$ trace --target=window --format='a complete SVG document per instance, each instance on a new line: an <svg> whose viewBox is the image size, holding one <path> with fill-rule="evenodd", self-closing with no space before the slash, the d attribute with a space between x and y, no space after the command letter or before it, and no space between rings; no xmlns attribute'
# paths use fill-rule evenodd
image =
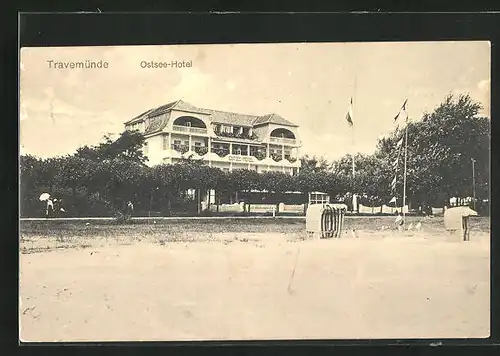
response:
<svg viewBox="0 0 500 356"><path fill-rule="evenodd" d="M240 148L236 148L235 153L237 155L241 155L241 149Z"/></svg>
<svg viewBox="0 0 500 356"><path fill-rule="evenodd" d="M316 193L310 193L309 196L309 204L329 204L330 200L330 198L326 193L322 193L318 192Z"/></svg>
<svg viewBox="0 0 500 356"><path fill-rule="evenodd" d="M195 142L195 146L198 147L200 147L201 146L201 142Z"/></svg>
<svg viewBox="0 0 500 356"><path fill-rule="evenodd" d="M186 126L189 127L191 127L191 123L189 120L187 123L186 121Z"/></svg>
<svg viewBox="0 0 500 356"><path fill-rule="evenodd" d="M179 140L174 140L174 145L181 145L181 141Z"/></svg>

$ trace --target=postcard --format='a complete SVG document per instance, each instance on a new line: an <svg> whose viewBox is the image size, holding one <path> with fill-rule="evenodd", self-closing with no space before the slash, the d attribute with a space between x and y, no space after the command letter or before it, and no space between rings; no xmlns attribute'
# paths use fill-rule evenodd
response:
<svg viewBox="0 0 500 356"><path fill-rule="evenodd" d="M20 213L19 336L22 342L129 341L412 339L485 338L490 335L490 43L485 41L429 42L283 43L82 47L23 47L20 56Z"/></svg>

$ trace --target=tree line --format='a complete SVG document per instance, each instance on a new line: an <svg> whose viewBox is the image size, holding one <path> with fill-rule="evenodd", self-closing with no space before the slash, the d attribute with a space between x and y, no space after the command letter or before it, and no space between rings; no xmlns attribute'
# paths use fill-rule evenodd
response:
<svg viewBox="0 0 500 356"><path fill-rule="evenodd" d="M117 214L130 199L142 215L155 210L163 215L197 211L198 203L185 193L192 188L198 193L214 189L216 194L213 204L218 204L238 192L262 191L273 192L276 197L285 197L287 192L297 191L303 193L302 200L307 192L320 191L330 194L332 200L349 202L353 194L358 194L360 203L369 206L378 206L388 203L394 195L390 184L397 171L396 198L401 206L403 186L402 167L395 167L404 163L397 159L398 153L397 144L404 135L404 130L400 127L379 140L374 154L356 154L354 158L356 175L352 176L352 155L347 155L331 163L320 157L302 156L300 173L293 176L278 172L258 173L252 170L237 170L226 172L209 166L202 161L185 160L179 164L148 167L142 151L144 139L138 132L125 131L115 141L108 137L98 145L81 147L72 155L43 159L28 155L20 156L21 216L40 216L45 209L38 198L44 191L61 198L68 216L108 216ZM469 95L448 96L433 112L424 114L420 120L408 124L407 199L413 206L447 206L450 197L469 197L473 195L472 159L474 163L475 194L479 203L489 198L489 179L490 119L479 116L481 105L471 99Z"/></svg>

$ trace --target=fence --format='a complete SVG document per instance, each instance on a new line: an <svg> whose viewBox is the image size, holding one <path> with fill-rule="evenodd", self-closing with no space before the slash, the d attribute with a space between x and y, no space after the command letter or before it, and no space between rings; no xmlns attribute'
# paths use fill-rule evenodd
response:
<svg viewBox="0 0 500 356"><path fill-rule="evenodd" d="M385 205L380 206L376 207L368 207L361 204L359 204L358 207L358 212L361 214L388 214L393 215L397 212L396 211L400 212L404 212L406 215L409 211L409 207L406 204L403 209L400 207L392 207Z"/></svg>

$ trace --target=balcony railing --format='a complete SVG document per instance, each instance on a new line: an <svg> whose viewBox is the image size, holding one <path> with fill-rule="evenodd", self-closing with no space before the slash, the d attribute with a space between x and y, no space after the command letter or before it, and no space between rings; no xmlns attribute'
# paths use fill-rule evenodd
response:
<svg viewBox="0 0 500 356"><path fill-rule="evenodd" d="M287 159L290 163L294 163L298 160L297 159L296 157L293 157L289 155L285 155L285 159Z"/></svg>
<svg viewBox="0 0 500 356"><path fill-rule="evenodd" d="M230 132L226 132L218 130L216 130L215 133L217 136L222 137L235 138L240 139L255 140L259 137L254 133L251 134L247 132L239 133Z"/></svg>
<svg viewBox="0 0 500 356"><path fill-rule="evenodd" d="M216 147L212 147L211 153L216 153L219 157L223 157L227 156L230 152L229 153L229 148Z"/></svg>
<svg viewBox="0 0 500 356"><path fill-rule="evenodd" d="M192 146L192 151L196 152L198 155L202 156L208 153L208 147L204 146L194 146L196 145Z"/></svg>
<svg viewBox="0 0 500 356"><path fill-rule="evenodd" d="M283 156L280 154L279 154L274 153L270 154L270 156L274 161L279 162L283 159Z"/></svg>
<svg viewBox="0 0 500 356"><path fill-rule="evenodd" d="M188 152L189 150L189 146L187 145L172 144L171 147L173 149L178 152L183 153L181 154Z"/></svg>
<svg viewBox="0 0 500 356"><path fill-rule="evenodd" d="M250 155L254 157L260 161L266 158L266 152L264 151L258 151L254 152L251 152Z"/></svg>
<svg viewBox="0 0 500 356"><path fill-rule="evenodd" d="M296 139L285 138L277 137L270 137L270 142L275 143L283 144L294 145L296 144Z"/></svg>
<svg viewBox="0 0 500 356"><path fill-rule="evenodd" d="M177 125L173 125L173 131L191 133L198 134L202 134L206 135L207 133L207 129L205 128L201 128L185 126Z"/></svg>

